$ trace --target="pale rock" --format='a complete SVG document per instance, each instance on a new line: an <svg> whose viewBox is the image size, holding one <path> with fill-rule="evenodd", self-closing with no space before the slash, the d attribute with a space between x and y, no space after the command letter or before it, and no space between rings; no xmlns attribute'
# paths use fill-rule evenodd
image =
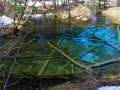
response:
<svg viewBox="0 0 120 90"><path fill-rule="evenodd" d="M78 7L74 7L70 12L71 19L72 18L78 20L82 20L86 21L92 18L93 17L92 12L90 9L84 6L76 6ZM62 19L66 19L69 18L69 14L67 10L62 10L64 11L59 12L59 17L60 15Z"/></svg>

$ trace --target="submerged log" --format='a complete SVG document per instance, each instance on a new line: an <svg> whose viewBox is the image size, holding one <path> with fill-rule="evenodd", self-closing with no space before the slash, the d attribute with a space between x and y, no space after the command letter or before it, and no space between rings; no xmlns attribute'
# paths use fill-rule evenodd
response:
<svg viewBox="0 0 120 90"><path fill-rule="evenodd" d="M96 38L107 45L111 47L119 52L120 52L120 48L117 47L113 45L105 40L98 37L94 35L92 36Z"/></svg>
<svg viewBox="0 0 120 90"><path fill-rule="evenodd" d="M116 63L120 62L120 58L112 60L109 60L104 62L93 64L95 65L90 66L91 69L99 68L110 65ZM111 47L119 52L120 52L120 48L117 47L106 41L105 40L98 37L94 35L92 36L96 38L97 38L97 39Z"/></svg>
<svg viewBox="0 0 120 90"><path fill-rule="evenodd" d="M69 62L66 64L56 72L56 76L58 74L66 68L72 63L70 62Z"/></svg>
<svg viewBox="0 0 120 90"><path fill-rule="evenodd" d="M50 62L50 58L48 59L47 59L45 63L42 67L39 73L37 74L40 75L44 75L45 72ZM58 46L59 46L63 39L62 37L58 42L57 45ZM55 49L54 48L50 54L51 57L55 52Z"/></svg>
<svg viewBox="0 0 120 90"><path fill-rule="evenodd" d="M86 66L78 62L69 56L59 49L51 44L51 43L47 41L46 43L51 47L54 49L66 58L67 58L68 62L69 60L70 62L84 70L88 70L89 68Z"/></svg>
<svg viewBox="0 0 120 90"><path fill-rule="evenodd" d="M115 63L120 63L120 58L116 58L118 59L109 60L104 62L98 63L95 64L91 66L92 69L104 67Z"/></svg>

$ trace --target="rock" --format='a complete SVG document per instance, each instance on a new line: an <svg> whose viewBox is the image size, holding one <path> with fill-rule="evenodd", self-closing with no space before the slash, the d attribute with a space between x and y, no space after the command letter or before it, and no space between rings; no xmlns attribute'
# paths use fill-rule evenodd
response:
<svg viewBox="0 0 120 90"><path fill-rule="evenodd" d="M80 18L81 17L76 17L76 20L79 20Z"/></svg>
<svg viewBox="0 0 120 90"><path fill-rule="evenodd" d="M120 6L120 0L117 1L117 6Z"/></svg>
<svg viewBox="0 0 120 90"><path fill-rule="evenodd" d="M112 7L114 8L109 8L109 9L102 12L103 15L109 18L112 22L120 25L120 7Z"/></svg>
<svg viewBox="0 0 120 90"><path fill-rule="evenodd" d="M67 15L62 15L62 19L66 19L70 16Z"/></svg>
<svg viewBox="0 0 120 90"><path fill-rule="evenodd" d="M87 21L89 19L85 18L82 18L83 21Z"/></svg>
<svg viewBox="0 0 120 90"><path fill-rule="evenodd" d="M110 5L108 6L113 6L111 7L117 6L117 1L119 0L110 0L108 4Z"/></svg>
<svg viewBox="0 0 120 90"><path fill-rule="evenodd" d="M71 10L70 14L71 12L71 15L72 18L79 17L81 20L82 18L83 17L89 19L93 18L92 17L92 13L90 9L86 7L82 6L79 6L75 8L76 9Z"/></svg>
<svg viewBox="0 0 120 90"><path fill-rule="evenodd" d="M71 9L70 13L70 17L73 19L86 21L92 18L93 17L92 12L90 9L84 6L78 6L76 7L72 9ZM66 10L62 10L64 11L59 12L59 16L63 19L65 19L69 18L69 12Z"/></svg>
<svg viewBox="0 0 120 90"><path fill-rule="evenodd" d="M86 6L97 5L98 4L98 0L85 0L84 6L85 5Z"/></svg>

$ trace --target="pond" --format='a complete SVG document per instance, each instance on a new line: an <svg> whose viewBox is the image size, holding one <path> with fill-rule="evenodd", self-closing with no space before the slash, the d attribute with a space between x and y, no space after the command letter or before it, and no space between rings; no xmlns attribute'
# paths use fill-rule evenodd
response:
<svg viewBox="0 0 120 90"><path fill-rule="evenodd" d="M46 15L40 15L40 20L37 16L37 19L32 19L31 23L26 25L27 30L22 32L24 33L23 34L30 32L31 32L24 41L22 49L20 51L13 69L12 70L12 74L14 77L18 77L25 74L32 73L32 75L43 77L60 77L72 75L77 75L81 73L83 68L87 69L87 66L89 69L89 66L93 65L91 68L93 69L94 74L99 76L104 75L115 73L115 74L119 74L120 72L120 67L119 63L110 65L94 66L95 65L94 64L112 60L120 58L120 36L119 29L118 31L117 25L112 24L109 20L104 17L100 16L98 16L94 17L91 21L87 22L80 22L76 24L70 21L67 21L67 23L63 23L61 20L52 18L47 18ZM9 68L9 64L11 64L15 60L14 56L15 57L13 53L9 55L11 56L6 58L8 61L5 67L7 72ZM0 47L1 46L5 39L1 39L0 44L1 42ZM25 46L28 42L27 47L24 47ZM7 39L5 40L9 41L11 40Z"/></svg>
<svg viewBox="0 0 120 90"><path fill-rule="evenodd" d="M43 18L35 20L36 21L27 28L29 32L32 28L32 32L27 39L27 41L29 41L34 38L36 39L19 53L19 58L18 62L15 66L13 73L22 73L31 72L35 70L36 75L41 75L41 71L40 68L44 67L44 65L45 61L47 65L45 66L46 68L44 75L44 76L65 75L80 73L82 71L78 69L77 68L77 67L70 63L69 62L68 57L76 60L82 64L87 65L92 65L95 63L97 63L111 60L118 59L120 55L120 41L119 36L120 34L117 29L117 26L112 24L109 20L103 17L99 16L94 17L92 20L86 23L81 23L77 25L71 22L65 23L62 22L57 19L50 18L46 18L46 15L42 15ZM120 66L115 64L111 69L114 69L117 65L118 71ZM56 52L52 49L54 49L57 48ZM94 68L98 68L97 65L96 67L92 67ZM21 69L24 68L24 71ZM103 65L102 68L104 68ZM112 66L107 66L110 67Z"/></svg>

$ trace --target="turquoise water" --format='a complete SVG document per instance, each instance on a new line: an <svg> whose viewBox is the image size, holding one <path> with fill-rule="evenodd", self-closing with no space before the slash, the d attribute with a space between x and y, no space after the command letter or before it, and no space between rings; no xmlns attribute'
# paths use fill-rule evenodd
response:
<svg viewBox="0 0 120 90"><path fill-rule="evenodd" d="M116 50L110 46L96 38L93 36L96 36L108 42L114 46L118 48L120 48L120 42L118 37L119 37L118 31L115 25L111 24L109 20L105 19L105 20L101 22L102 19L99 20L101 21L97 21L94 17L90 24L82 26L78 26L73 24L62 25L64 26L58 28L55 30L50 31L47 35L45 34L40 34L39 38L38 36L39 41L43 43L45 41L43 40L48 40L54 44L54 42L55 42L62 38L62 40L61 44L59 48L70 55L72 57L77 57L77 59L82 59L82 60L98 62L106 60L110 60L116 58L118 58L120 55L119 50ZM93 51L90 51L91 50Z"/></svg>
<svg viewBox="0 0 120 90"><path fill-rule="evenodd" d="M99 20L97 16L92 20L84 24L85 23L75 24L71 22L65 23L64 23L56 19L49 19L45 17L44 18L35 20L33 21L31 25L30 23L24 33L28 33L31 29L32 32L28 35L24 41L25 43L30 42L32 42L31 43L24 47L24 42L23 45L22 50L20 50L19 55L17 62L14 67L12 74L16 75L16 72L18 76L19 75L30 72L34 72L36 76L40 74L41 69L46 62L46 59L50 61L46 67L46 69L44 75L46 76L50 76L59 75L59 76L63 75L67 75L79 73L82 71L75 64L73 69L73 64L69 64L69 59L64 56L65 55L66 55L78 62L86 67L94 63L98 62L102 62L110 60L119 58L120 54L120 49L119 51L120 45L119 36L117 28L117 25L110 23L110 21L102 17ZM57 48L62 52L65 54L64 55L57 51L57 50L54 51L52 47L45 42L50 42L53 46ZM117 66L116 73L119 73L120 69L119 71L120 66L115 64L115 65L114 69L112 66L113 71ZM11 54L11 56L9 60L14 61L14 54ZM4 41L5 39L1 39L1 47L3 45L2 40ZM64 68L68 63L68 65L64 70ZM55 53L51 54L53 52ZM59 46L58 44L59 41Z"/></svg>
<svg viewBox="0 0 120 90"><path fill-rule="evenodd" d="M16 55L14 56L12 52L10 55L11 56L7 58L9 62L5 62L6 66L5 69L9 71L9 64L13 63L15 59L14 57L18 58L17 59L13 69L12 68L11 77L12 75L16 77L18 77L25 74L32 73L33 76L48 77L53 76L51 77L57 76L61 77L61 76L75 74L80 74L82 70L76 66L70 63L69 65L69 61L65 56L61 54L56 50L55 53L52 47L49 47L51 46L46 44L46 41L49 41L53 46L57 48L63 52L71 58L78 61L81 64L86 66L86 67L94 63L107 61L115 59L120 57L120 41L119 37L120 33L117 29L117 25L112 24L110 21L103 17L99 17L97 16L95 17L90 21L86 24L82 23L78 25L71 22L65 23L55 19L47 19L45 16L39 20L39 16L38 16L35 24L31 25L28 25L29 29L31 29L34 31L29 35L28 36L26 41L25 39L25 43L30 41L35 38L36 39L26 47L24 49L24 44L23 46L19 53L18 57ZM93 74L97 77L102 76L102 74L107 76L111 75L115 73L116 75L120 73L120 67L119 63L118 63L114 65L110 65L108 68L98 69L93 69ZM118 87L103 87L98 89L99 90L119 90L120 88ZM46 61L50 60L44 72L45 73L39 74L44 66L46 62ZM0 25L6 26L6 23L1 22ZM1 65L2 69L3 68L5 67ZM0 42L1 44L2 42L2 38ZM52 55L50 52L54 52ZM60 40L61 42L57 45ZM65 66L68 64L67 68ZM84 62L85 60L87 63ZM89 61L90 64L88 64Z"/></svg>
<svg viewBox="0 0 120 90"><path fill-rule="evenodd" d="M53 75L51 76L58 75L62 75L69 74L73 73L73 74L81 72L80 68L78 69L75 65L75 68L73 68L72 64L68 64L69 61L69 59L67 58L59 52L57 50L51 55L52 50L53 52L53 47L52 47L46 43L46 41L51 43L52 45L60 50L71 58L79 62L84 65L88 66L94 63L108 61L110 60L119 58L120 54L120 49L119 51L120 45L119 36L117 28L117 26L113 24L108 20L102 17L98 20L97 16L90 21L86 24L82 23L78 25L79 24L73 24L72 22L64 23L56 19L49 19L45 18L38 20L36 20L36 23L28 27L33 29L33 31L29 36L28 40L35 38L35 40L27 47L23 49L20 53L20 59L21 61L21 57L25 63L25 65L17 66L16 65L16 70L18 71L22 70L22 68L26 68L25 70L28 72L34 70L35 68L35 71L38 75L46 60L50 59L50 61L45 72L45 75ZM116 65L114 66L113 64L111 69L113 69L117 67L116 72L119 73L119 65L114 64ZM64 66L68 65L64 70L62 70L59 74L58 71L61 70ZM18 66L21 70L17 70ZM26 65L27 67L22 67ZM23 61L22 63L19 64L23 64ZM59 46L58 44L59 41Z"/></svg>

